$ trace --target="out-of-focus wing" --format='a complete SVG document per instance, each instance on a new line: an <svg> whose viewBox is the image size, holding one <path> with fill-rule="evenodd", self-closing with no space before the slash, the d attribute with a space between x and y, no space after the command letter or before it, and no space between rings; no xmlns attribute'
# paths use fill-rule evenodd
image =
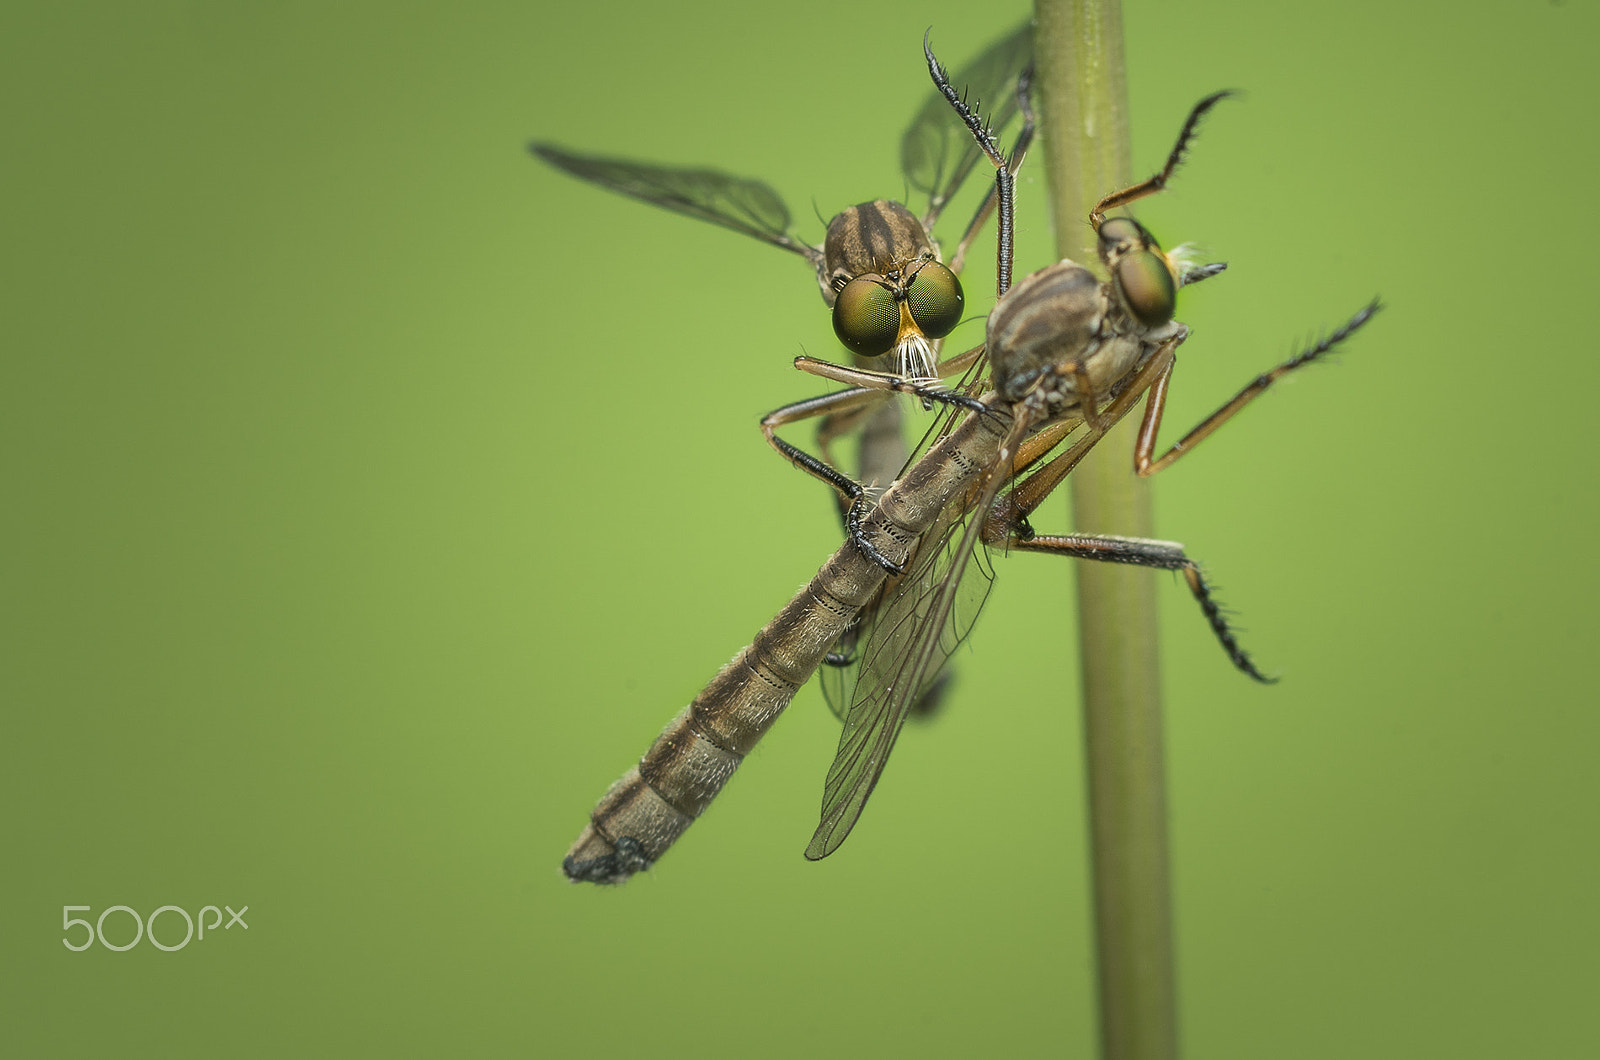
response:
<svg viewBox="0 0 1600 1060"><path fill-rule="evenodd" d="M911 187L930 196L922 221L930 231L947 202L964 181L982 153L977 143L941 93L932 93L903 135L901 149L902 169ZM1028 21L994 44L951 77L951 84L970 100L979 102L990 125L998 133L1017 112L1016 81L1033 58L1033 26Z"/></svg>
<svg viewBox="0 0 1600 1060"><path fill-rule="evenodd" d="M780 196L765 182L734 176L714 170L665 167L629 160L580 155L546 143L533 143L528 149L542 160L577 177L649 203L729 228L804 256L817 268L822 263L821 251L789 235L790 215Z"/></svg>
<svg viewBox="0 0 1600 1060"><path fill-rule="evenodd" d="M850 628L834 645L832 653L836 658L825 661L818 671L819 681L825 701L830 710L839 721L844 722L856 686L859 669L859 648L864 631L858 618L858 623ZM878 605L874 603L867 606L874 609Z"/></svg>

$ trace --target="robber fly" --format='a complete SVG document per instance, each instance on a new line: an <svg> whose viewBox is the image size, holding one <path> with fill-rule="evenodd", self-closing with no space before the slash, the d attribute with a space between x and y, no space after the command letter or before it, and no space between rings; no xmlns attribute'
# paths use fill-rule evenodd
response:
<svg viewBox="0 0 1600 1060"><path fill-rule="evenodd" d="M1163 170L1150 179L1104 197L1090 215L1106 280L1070 260L1046 267L1004 292L987 323L985 344L993 387L979 398L929 382L803 359L796 363L808 372L866 389L904 392L966 412L875 503L859 492L851 501L850 535L825 566L665 730L638 764L603 797L562 866L574 881L616 883L652 865L705 808L862 609L878 601L859 680L825 789L821 822L805 854L821 859L842 844L874 789L911 705L944 658L947 625L968 561L983 543L1180 571L1233 665L1256 679L1267 680L1237 641L1197 567L1177 543L1098 535L1039 536L1026 517L1140 399L1148 397L1134 453L1135 472L1145 476L1170 465L1286 373L1315 361L1365 323L1379 307L1375 301L1326 338L1260 376L1158 457L1155 444L1177 348L1190 332L1173 318L1178 287L1219 272L1216 267L1188 268L1166 253L1137 221L1105 213L1161 190L1182 159L1200 118L1227 93L1218 93L1194 107ZM925 40L930 76L995 168L1001 265L1009 266L1015 160L1002 155L993 135L954 90ZM806 469L841 489L841 474L813 457ZM900 579L889 596L881 595L890 576Z"/></svg>
<svg viewBox="0 0 1600 1060"><path fill-rule="evenodd" d="M928 197L920 216L898 202L877 200L848 207L830 220L823 243L814 246L792 235L789 210L774 190L763 182L708 169L678 168L578 153L547 143L533 143L529 149L542 160L591 183L749 235L804 258L811 268L838 337L864 367L892 361L892 370L904 376L932 378L941 340L962 320L966 296L958 279L968 247L994 206L990 196L972 217L948 263L941 260L938 244L930 235L981 154L938 95L924 103L901 139L901 164L909 188ZM906 452L898 427L898 408L880 400L871 402L859 401L848 408L814 408L805 415L822 415L818 441L826 454L831 440L881 414L862 460L862 481L883 485L905 464ZM1001 102L991 121L1002 126L1017 113L1019 93L1010 91L1028 69L1032 54L1032 26L1026 22L990 46L959 73L964 83ZM1031 122L1021 136L1031 140Z"/></svg>
<svg viewBox="0 0 1600 1060"><path fill-rule="evenodd" d="M877 200L848 207L830 220L822 244L811 245L792 235L789 209L766 183L707 169L678 168L578 153L547 143L532 143L529 150L546 162L591 183L740 232L800 256L810 265L839 339L862 368L889 362L894 372L909 378L933 379L943 340L962 319L966 296L959 279L969 247L995 206L992 191L974 213L947 263L930 233L979 160L982 151L936 92L920 108L901 138L901 167L909 189L927 198L920 216L898 202ZM858 389L784 406L762 418L761 428L770 445L787 457L792 453L775 431L798 421L819 418L817 438L824 462L833 465L832 444L843 435L859 430L858 484L863 492L880 489L900 473L909 459L901 427L901 410L882 390ZM1027 97L1033 38L1031 23L1024 23L993 43L958 73L958 82L999 105L990 116L991 127L1004 128L1020 110L1025 117L1015 153L1020 157L1032 137L1033 123ZM824 697L841 718L854 671L856 629L850 629L831 652ZM921 708L930 711L939 698L931 682ZM844 515L853 496L841 495L840 514ZM960 371L967 365L950 361L944 372Z"/></svg>

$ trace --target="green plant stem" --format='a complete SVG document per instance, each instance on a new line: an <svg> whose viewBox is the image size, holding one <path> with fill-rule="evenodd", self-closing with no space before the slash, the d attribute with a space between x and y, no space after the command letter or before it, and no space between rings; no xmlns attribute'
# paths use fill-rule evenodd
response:
<svg viewBox="0 0 1600 1060"><path fill-rule="evenodd" d="M1102 1055L1109 1060L1171 1060L1177 1056L1176 1006L1154 580L1148 571L1112 564L1078 564L1077 579ZM1058 255L1083 263L1095 262L1088 212L1101 195L1132 183L1120 0L1036 0L1036 81ZM1084 531L1150 536L1152 523L1148 484L1133 475L1131 454L1138 418L1129 415L1070 476L1074 527Z"/></svg>

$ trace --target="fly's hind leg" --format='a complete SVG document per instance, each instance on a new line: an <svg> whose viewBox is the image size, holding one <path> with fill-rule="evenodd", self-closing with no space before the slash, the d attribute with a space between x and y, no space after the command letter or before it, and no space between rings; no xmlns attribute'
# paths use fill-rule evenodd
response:
<svg viewBox="0 0 1600 1060"><path fill-rule="evenodd" d="M1222 607L1213 595L1197 563L1187 555L1182 545L1176 542L1106 535L1034 535L1024 519L1008 539L1008 547L1024 551L1046 552L1103 562L1120 563L1179 572L1199 605L1214 634L1235 667L1255 680L1264 683L1274 683L1277 679L1263 673L1239 643Z"/></svg>

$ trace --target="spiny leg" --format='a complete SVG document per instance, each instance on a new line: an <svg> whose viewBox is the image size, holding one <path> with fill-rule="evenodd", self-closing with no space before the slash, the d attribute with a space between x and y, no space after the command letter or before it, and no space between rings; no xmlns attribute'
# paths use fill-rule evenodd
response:
<svg viewBox="0 0 1600 1060"><path fill-rule="evenodd" d="M1163 348L1149 358L1145 366L1123 389L1116 399L1091 417L1097 424L1091 424L1091 437L1081 442L1073 449L1058 456L1007 494L995 507L990 520L1011 518L1024 519L1054 490L1099 438L1132 409L1141 395L1150 390L1154 402L1157 390L1164 403L1166 381L1170 374L1176 349L1187 339L1189 331L1185 328L1164 343ZM1192 267L1180 277L1180 287L1219 275L1228 267L1225 262ZM1092 393L1083 380L1078 380L1079 393ZM1063 430L1057 437L1057 442L1066 436ZM991 531L989 536L997 538L999 531Z"/></svg>
<svg viewBox="0 0 1600 1060"><path fill-rule="evenodd" d="M796 361L797 368L832 380L865 385L788 404L768 413L759 423L766 439L782 456L793 461L792 451L798 448L788 443L780 444L774 433L779 427L817 417L823 418L816 435L822 463L834 468L836 463L831 452L832 441L854 429L864 417L872 415L892 391L916 395L926 409L937 403L979 412L985 408L980 402L962 396L967 390L940 388L917 380L837 364L803 356ZM937 378L943 379L963 374L981 361L986 348L981 344L938 363L936 367ZM846 518L854 494L840 494L840 519ZM836 486L834 478L822 476L829 485ZM810 472L810 465L800 464L801 468ZM867 482L866 486L887 484Z"/></svg>
<svg viewBox="0 0 1600 1060"><path fill-rule="evenodd" d="M850 390L786 406L765 417L762 422L763 433L769 444L796 467L834 488L840 498L846 528L865 555L886 569L898 569L896 565L866 539L860 525L861 511L867 496L866 488L828 463L777 436L775 432L777 426L846 404L850 399L858 399L863 395L878 396L872 391Z"/></svg>
<svg viewBox="0 0 1600 1060"><path fill-rule="evenodd" d="M868 558L891 574L899 574L903 567L880 552L866 536L862 523L867 501L866 488L825 461L777 436L776 430L779 426L813 416L843 412L858 404L877 399L884 392L890 390L916 394L924 399L981 414L994 414L989 405L958 391L941 389L906 380L822 362L815 362L833 371L826 376L844 381L865 380L868 385L787 405L767 415L761 422L764 436L770 445L795 466L834 488L846 502L844 516L847 531Z"/></svg>
<svg viewBox="0 0 1600 1060"><path fill-rule="evenodd" d="M864 416L870 415L888 397L884 392L861 388L855 388L788 404L766 415L759 424L768 443L781 455L834 488L842 521L862 484L851 481L852 490L840 492L838 479L825 472L819 474L814 468L822 467L844 478L834 467L831 444L838 436L854 428ZM779 438L774 433L779 427L819 416L823 418L817 432L817 444L821 452L820 460Z"/></svg>
<svg viewBox="0 0 1600 1060"><path fill-rule="evenodd" d="M796 368L809 374L865 390L898 392L914 396L922 400L925 406L934 403L963 407L973 411L982 411L985 405L961 391L940 385L937 380L927 380L841 365L801 355L793 362ZM956 374L975 363L976 358L969 352L941 363L937 368L941 376Z"/></svg>
<svg viewBox="0 0 1600 1060"><path fill-rule="evenodd" d="M1016 97L1019 110L1023 116L1023 124L1014 143L1010 158L1009 168L1013 176L1018 172L1034 137L1036 127L1035 116L1029 97L1033 69L1030 64L1022 73L1017 82ZM948 264L952 271L960 273L970 244L995 208L998 188L991 188L974 214Z"/></svg>
<svg viewBox="0 0 1600 1060"><path fill-rule="evenodd" d="M1216 103L1235 94L1225 89L1204 98L1192 109L1162 170L1144 181L1106 196L1091 210L1090 221L1097 230L1103 222L1107 211L1126 205L1164 189L1172 174L1181 163L1200 120Z"/></svg>
<svg viewBox="0 0 1600 1060"><path fill-rule="evenodd" d="M1161 345L1110 403L1100 410L1096 422L1066 450L1035 471L998 500L986 518L984 539L991 544L1004 540L1014 526L1021 525L1066 478L1112 427L1131 411L1148 390L1151 403L1156 401L1158 392L1164 396L1165 383L1171 372L1176 350L1188 337L1188 328L1182 328Z"/></svg>
<svg viewBox="0 0 1600 1060"><path fill-rule="evenodd" d="M977 102L971 105L951 86L948 75L933 53L928 36L925 32L924 50L931 77L936 87L952 106L972 133L978 145L996 168L995 193L998 206L997 237L997 295L1004 295L1011 285L1014 238L1014 170L999 148L992 131L977 112Z"/></svg>
<svg viewBox="0 0 1600 1060"><path fill-rule="evenodd" d="M851 422L865 410L883 399L889 391L917 396L926 405L938 404L980 413L991 412L989 406L961 390L944 387L935 383L840 365L807 357L799 357L795 363L797 368L820 377L850 385L850 389L787 404L767 414L760 422L765 438L781 453L792 460L798 448L777 438L775 432L779 427L819 416L825 417L824 429L818 433L825 452L822 463L831 465L827 445L839 432L838 424ZM957 374L971 367L982 355L982 346L942 362L939 366L940 375ZM831 484L837 484L832 475L820 474L820 478ZM810 471L811 465L801 464Z"/></svg>
<svg viewBox="0 0 1600 1060"><path fill-rule="evenodd" d="M1187 556L1181 544L1175 542L1107 535L1033 535L1024 522L1009 540L1008 547L1024 551L1046 552L1103 562L1119 563L1181 572L1214 634L1235 667L1255 680L1264 683L1273 683L1278 679L1263 674L1240 644L1221 607L1212 594L1197 563Z"/></svg>
<svg viewBox="0 0 1600 1060"><path fill-rule="evenodd" d="M1104 431L1099 426L1065 454L1051 461L992 507L984 526L984 541L1028 551L1047 551L1106 562L1116 562L1181 571L1221 645L1236 667L1256 680L1271 683L1241 647L1198 567L1177 543L1098 535L1037 536L1027 522L1027 517L1065 477ZM1376 299L1333 334L1256 379L1155 462L1149 459L1162 415L1174 360L1171 356L1184 336L1177 336L1149 362L1131 384L1100 416L1107 427L1125 415L1139 395L1148 390L1147 404L1135 450L1135 469L1146 476L1171 464L1286 373L1318 359L1368 321L1380 306Z"/></svg>
<svg viewBox="0 0 1600 1060"><path fill-rule="evenodd" d="M987 545L1061 554L1104 562L1112 562L1180 571L1222 647L1235 666L1253 679L1267 683L1276 680L1263 674L1239 644L1219 604L1214 599L1198 565L1188 557L1179 543L1108 535L1036 535L1027 518L1113 426L1135 406L1142 395L1164 388L1172 368L1174 353L1188 335L1186 328L1162 343L1124 390L1087 422L1084 436L992 504L984 519L982 538ZM1064 440L1076 423L1050 426L1035 437L1044 445L1031 459L1036 461L1050 446ZM1014 477L1026 470L1026 463L1012 467ZM1061 366L1060 372L1071 372L1071 366Z"/></svg>
<svg viewBox="0 0 1600 1060"><path fill-rule="evenodd" d="M1169 466L1269 388L1272 383L1289 372L1315 361L1335 347L1367 322L1381 307L1379 300L1375 299L1347 322L1324 339L1252 380L1231 399L1204 420L1158 458L1151 458L1163 413L1170 373L1164 373L1151 388L1149 400L1135 445L1135 472L1142 477L1152 475Z"/></svg>
<svg viewBox="0 0 1600 1060"><path fill-rule="evenodd" d="M1101 421L1112 424L1120 420L1147 391L1146 406L1135 445L1134 471L1145 477L1170 465L1288 371L1314 361L1363 325L1380 306L1376 300L1327 338L1256 379L1157 460L1150 459L1164 411L1177 346L1187 337L1187 330L1167 342L1164 349L1155 354L1111 404L1101 411ZM985 540L997 541L1004 536L1004 526L1027 518L1060 483L1100 437L1093 432L1068 451L1051 460L1000 500L990 515Z"/></svg>

